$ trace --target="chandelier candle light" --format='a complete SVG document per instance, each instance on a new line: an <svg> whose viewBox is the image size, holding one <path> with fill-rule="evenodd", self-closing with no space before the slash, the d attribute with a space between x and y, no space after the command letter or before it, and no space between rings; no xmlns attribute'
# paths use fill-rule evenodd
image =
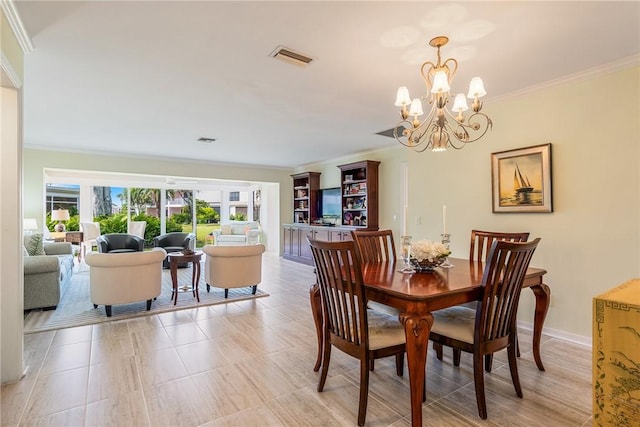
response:
<svg viewBox="0 0 640 427"><path fill-rule="evenodd" d="M462 113L469 109L464 94L460 93L456 95L451 112L447 107L450 94L450 85L456 73L458 64L455 59L451 58L441 61L440 48L448 43L449 39L445 36L439 36L432 39L429 44L437 49L437 64L427 61L421 65L421 74L429 91L428 102L433 105L427 116L421 121L418 117L424 115L421 98L411 100L407 87L400 87L397 92L395 105L401 107L401 114L402 120L394 127L394 137L402 145L413 148L417 151L422 152L429 148L433 151L444 151L450 146L456 149L461 149L466 144L480 139L492 126L492 121L487 115L481 112L483 103L478 99L486 95L483 83L480 77L475 77L471 80L467 97L473 100L471 107L473 112L467 119ZM459 145L454 140L459 141Z"/></svg>

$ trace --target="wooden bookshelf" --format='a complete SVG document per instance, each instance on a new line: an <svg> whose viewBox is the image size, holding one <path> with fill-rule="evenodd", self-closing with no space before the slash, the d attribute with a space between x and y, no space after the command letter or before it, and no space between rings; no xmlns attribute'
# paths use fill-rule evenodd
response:
<svg viewBox="0 0 640 427"><path fill-rule="evenodd" d="M305 172L292 175L293 183L293 223L300 224L311 224L318 218L318 203L317 199L319 190L320 172Z"/></svg>
<svg viewBox="0 0 640 427"><path fill-rule="evenodd" d="M342 225L362 229L378 230L378 167L381 162L368 160L358 162L352 163L337 166L341 171L342 195Z"/></svg>

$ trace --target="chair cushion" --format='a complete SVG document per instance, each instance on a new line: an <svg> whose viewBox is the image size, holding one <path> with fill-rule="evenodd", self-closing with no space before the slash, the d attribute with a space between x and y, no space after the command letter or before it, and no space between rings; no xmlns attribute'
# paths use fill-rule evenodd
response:
<svg viewBox="0 0 640 427"><path fill-rule="evenodd" d="M369 329L369 348L372 350L401 344L405 343L405 333L404 328L400 323L397 316L388 315L374 310L368 310L367 312Z"/></svg>
<svg viewBox="0 0 640 427"><path fill-rule="evenodd" d="M46 255L43 244L43 235L40 233L24 236L23 240L24 246L30 256L42 255Z"/></svg>
<svg viewBox="0 0 640 427"><path fill-rule="evenodd" d="M432 327L431 332L458 340L464 342L472 344L474 340L474 332L476 311L462 306L458 306L436 311L432 313L434 317L434 323Z"/></svg>
<svg viewBox="0 0 640 427"><path fill-rule="evenodd" d="M232 233L232 227L229 225L222 225L220 228L220 233L223 235L231 235Z"/></svg>
<svg viewBox="0 0 640 427"><path fill-rule="evenodd" d="M367 307L372 310L394 316L397 318L400 312L399 310L393 307L380 303L373 301L368 301Z"/></svg>
<svg viewBox="0 0 640 427"><path fill-rule="evenodd" d="M113 253L122 253L137 252L136 250L132 249L112 249L114 250L110 250L108 253L112 254Z"/></svg>
<svg viewBox="0 0 640 427"><path fill-rule="evenodd" d="M166 247L162 247L168 252L177 252L181 251L185 249L184 246L168 246Z"/></svg>

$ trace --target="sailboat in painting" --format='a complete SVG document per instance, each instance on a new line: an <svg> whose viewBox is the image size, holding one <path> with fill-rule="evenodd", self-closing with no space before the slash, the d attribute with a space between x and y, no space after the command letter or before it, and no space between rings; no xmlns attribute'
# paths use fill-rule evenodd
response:
<svg viewBox="0 0 640 427"><path fill-rule="evenodd" d="M522 175L520 171L517 163L516 162L514 173L514 190L518 193L528 193L533 191L533 187L530 183L527 177Z"/></svg>

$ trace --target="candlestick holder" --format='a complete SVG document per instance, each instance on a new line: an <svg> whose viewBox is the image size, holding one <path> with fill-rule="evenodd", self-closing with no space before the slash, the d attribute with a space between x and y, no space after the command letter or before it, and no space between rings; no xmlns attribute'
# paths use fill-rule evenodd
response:
<svg viewBox="0 0 640 427"><path fill-rule="evenodd" d="M400 237L401 246L401 257L404 263L403 267L398 271L405 273L413 273L416 271L413 267L410 262L411 250L411 236L404 235Z"/></svg>
<svg viewBox="0 0 640 427"><path fill-rule="evenodd" d="M441 234L441 242L445 247L446 249L450 251L450 234L448 233L445 233ZM452 268L453 266L454 265L449 262L448 255L440 266L442 268Z"/></svg>

